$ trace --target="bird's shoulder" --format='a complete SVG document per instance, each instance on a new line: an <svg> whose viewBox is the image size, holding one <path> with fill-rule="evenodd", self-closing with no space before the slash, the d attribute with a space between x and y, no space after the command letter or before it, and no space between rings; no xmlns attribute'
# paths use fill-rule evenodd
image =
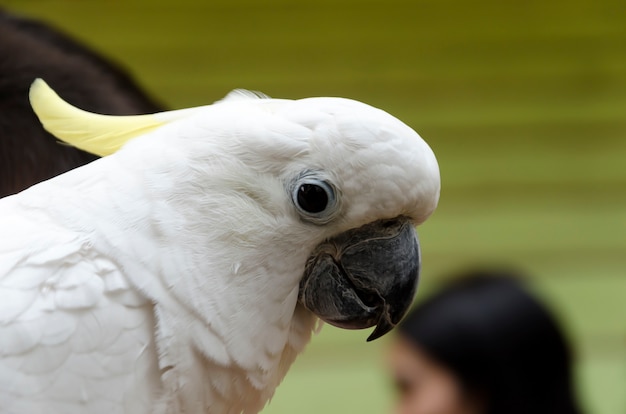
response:
<svg viewBox="0 0 626 414"><path fill-rule="evenodd" d="M6 203L2 203L0 224L5 234L0 240L0 399L2 407L14 412L65 412L107 412L112 405L136 407L131 412L145 412L154 385L149 378L157 378L153 334L154 324L150 302L132 287L115 261L95 250L87 236L64 228L40 214L17 213ZM137 394L133 400L128 390Z"/></svg>

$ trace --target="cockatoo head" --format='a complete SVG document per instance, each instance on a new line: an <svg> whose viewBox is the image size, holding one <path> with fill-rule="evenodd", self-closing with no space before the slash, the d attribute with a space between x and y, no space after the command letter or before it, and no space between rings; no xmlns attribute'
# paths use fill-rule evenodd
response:
<svg viewBox="0 0 626 414"><path fill-rule="evenodd" d="M416 132L386 112L356 101L338 98L313 98L297 100L277 100L238 90L213 105L151 115L116 117L86 113L62 101L40 79L31 88L31 102L44 127L59 138L77 147L102 156L116 152L122 161L141 164L147 170L160 171L162 180L176 180L177 192L166 197L180 200L181 208L201 217L207 227L225 227L218 239L241 247L262 249L254 232L265 235L263 241L282 249L284 262L294 261L297 265L294 275L275 274L281 283L295 285L300 303L324 321L348 329L376 327L369 340L382 336L399 322L409 307L416 291L420 266L420 250L415 227L428 218L437 205L440 188L439 170L434 154ZM277 255L263 260L281 260ZM197 232L202 232L203 225L196 225ZM224 261L237 259L224 255Z"/></svg>

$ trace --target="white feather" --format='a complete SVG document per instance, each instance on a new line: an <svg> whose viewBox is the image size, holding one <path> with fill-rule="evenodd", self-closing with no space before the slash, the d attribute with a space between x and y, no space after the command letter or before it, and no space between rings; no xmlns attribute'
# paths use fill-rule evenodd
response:
<svg viewBox="0 0 626 414"><path fill-rule="evenodd" d="M215 103L231 101L245 100L256 99L271 99L271 97L261 92L257 91L252 91L244 89L235 89L228 93L225 97Z"/></svg>

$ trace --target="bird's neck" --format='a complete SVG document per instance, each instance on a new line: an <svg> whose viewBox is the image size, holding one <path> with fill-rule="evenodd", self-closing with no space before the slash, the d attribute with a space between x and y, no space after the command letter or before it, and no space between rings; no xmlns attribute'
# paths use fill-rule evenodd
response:
<svg viewBox="0 0 626 414"><path fill-rule="evenodd" d="M140 175L116 173L119 167L116 157L108 157L86 167L89 179L70 173L57 182L57 196L65 198L66 211L61 215L67 224L86 233L98 249L117 262L131 283L154 303L156 340L164 392L161 403L164 412L241 412L231 406L235 401L245 413L259 412L272 395L293 361L309 341L317 319L297 302L299 281L309 250L307 246L284 242L276 236L276 228L264 228L231 210L215 210L185 199L184 193L164 176L163 180L146 183ZM190 401L197 405L186 407L179 405ZM283 223L277 222L263 224L280 227Z"/></svg>

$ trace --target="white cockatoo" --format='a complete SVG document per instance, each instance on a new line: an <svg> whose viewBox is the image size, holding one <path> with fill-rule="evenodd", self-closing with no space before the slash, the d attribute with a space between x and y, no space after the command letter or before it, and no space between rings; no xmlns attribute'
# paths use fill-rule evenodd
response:
<svg viewBox="0 0 626 414"><path fill-rule="evenodd" d="M91 414L256 413L264 407L294 360L309 341L319 319L348 330L376 326L370 340L383 335L399 322L414 297L421 262L415 228L433 212L438 202L440 182L437 160L428 145L407 125L383 111L356 101L341 98L277 99L238 90L213 105L149 115L118 117L87 113L64 102L40 79L31 88L31 102L44 127L64 142L105 157L0 201L0 414Z"/></svg>

